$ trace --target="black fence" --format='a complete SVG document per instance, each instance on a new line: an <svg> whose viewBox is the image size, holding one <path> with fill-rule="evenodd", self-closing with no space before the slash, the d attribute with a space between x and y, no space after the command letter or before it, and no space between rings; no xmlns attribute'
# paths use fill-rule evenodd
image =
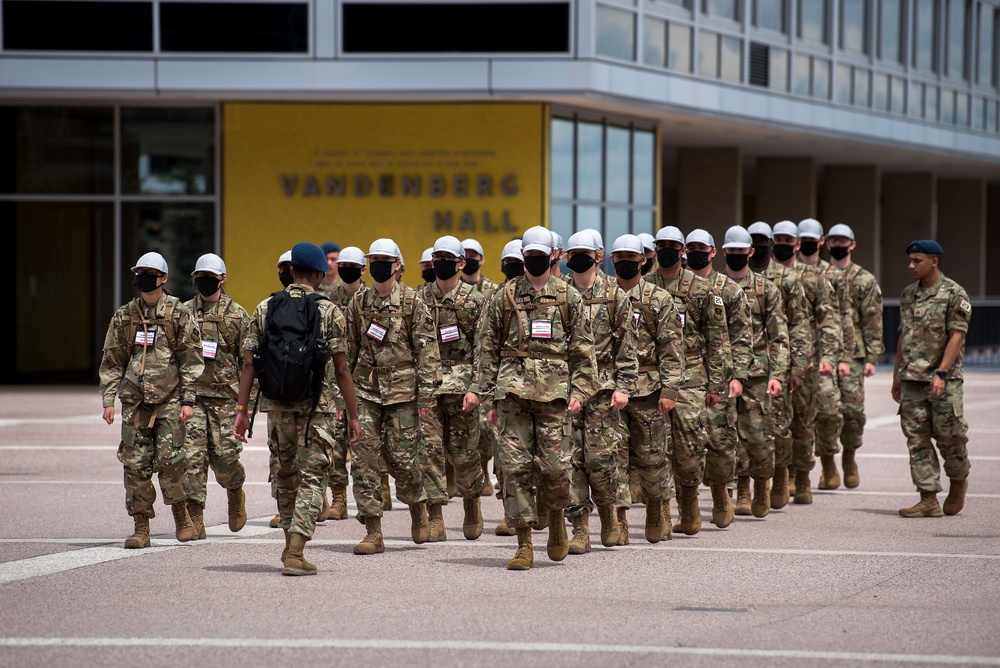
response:
<svg viewBox="0 0 1000 668"><path fill-rule="evenodd" d="M1000 299L995 298L979 299L972 298L973 311L967 336L964 367L1000 367ZM883 331L885 351L882 362L891 364L895 357L900 319L898 299L886 300L884 304Z"/></svg>

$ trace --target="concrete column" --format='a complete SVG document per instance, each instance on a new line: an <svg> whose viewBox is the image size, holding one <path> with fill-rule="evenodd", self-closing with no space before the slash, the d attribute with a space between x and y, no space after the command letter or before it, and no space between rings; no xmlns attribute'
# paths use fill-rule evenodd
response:
<svg viewBox="0 0 1000 668"><path fill-rule="evenodd" d="M1000 252L1000 182L989 183L987 188L986 239L984 246L987 250L991 248ZM1000 271L986 271L986 282L985 291L988 296L1000 296Z"/></svg>
<svg viewBox="0 0 1000 668"><path fill-rule="evenodd" d="M756 165L757 182L756 201L757 219L771 224L783 220L791 220L797 222L802 219L816 216L816 185L815 162L812 158L759 158Z"/></svg>
<svg viewBox="0 0 1000 668"><path fill-rule="evenodd" d="M914 173L887 173L882 178L881 255L881 272L880 281L885 298L898 299L904 287L911 282L904 249L912 240L932 238L936 222L935 209L935 174L928 172Z"/></svg>
<svg viewBox="0 0 1000 668"><path fill-rule="evenodd" d="M696 228L707 229L715 238L719 247L726 229L741 222L742 214L743 185L742 178L743 171L740 148L728 148L679 148L678 157L677 217L675 223L665 219L665 224L675 224L686 234Z"/></svg>
<svg viewBox="0 0 1000 668"><path fill-rule="evenodd" d="M947 275L962 285L971 296L985 295L986 269L986 242L987 233L986 220L987 190L985 179L939 180L937 187L938 239L945 251L942 269Z"/></svg>
<svg viewBox="0 0 1000 668"><path fill-rule="evenodd" d="M823 202L823 208L820 219L827 231L836 224L845 224L850 226L854 232L857 245L851 259L864 267L880 278L880 239L881 235L880 214L881 182L879 167L867 166L826 166Z"/></svg>

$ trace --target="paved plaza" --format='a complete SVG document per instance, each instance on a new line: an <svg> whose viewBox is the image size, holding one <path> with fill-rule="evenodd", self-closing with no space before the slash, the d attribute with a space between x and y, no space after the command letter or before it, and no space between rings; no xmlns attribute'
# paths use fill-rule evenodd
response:
<svg viewBox="0 0 1000 668"><path fill-rule="evenodd" d="M619 666L704 665L763 666L1000 664L1000 373L967 372L965 413L970 425L971 479L967 508L955 518L905 520L896 511L918 499L909 478L905 444L889 393L890 370L882 368L868 383L866 439L858 458L863 483L858 490L816 491L813 506L790 505L762 520L741 516L725 531L706 523L700 534L650 546L642 536L643 506L631 510L631 546L600 548L596 513L591 520L594 552L553 564L544 555L545 533L535 533L536 567L525 573L504 570L517 541L492 534L503 512L496 498L484 499L485 532L477 542L462 538L460 501L445 507L448 542L416 546L409 540L409 514L398 500L384 521L387 553L363 558L350 553L365 531L354 519L320 524L305 553L320 569L315 578L280 577L282 533L267 526L276 506L268 493L266 427L260 418L246 450L248 525L237 535L227 531L225 492L211 479L206 519L209 539L185 545L175 541L170 511L158 498L152 549L125 551L121 542L131 531L116 451L121 425L104 425L97 388L0 388L0 666L159 665L254 666L258 665L433 666ZM703 516L710 517L711 496L704 487L699 494Z"/></svg>

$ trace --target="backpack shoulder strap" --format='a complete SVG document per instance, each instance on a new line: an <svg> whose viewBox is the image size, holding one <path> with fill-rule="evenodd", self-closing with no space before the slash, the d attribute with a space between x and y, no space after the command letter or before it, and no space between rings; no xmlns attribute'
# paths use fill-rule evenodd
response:
<svg viewBox="0 0 1000 668"><path fill-rule="evenodd" d="M502 300L503 305L503 326L502 339L501 343L505 342L508 335L511 318L516 312L516 307L514 287L514 279L507 282L503 289L503 292L506 299ZM518 349L521 349L523 341L522 340L523 336L520 327L518 327Z"/></svg>
<svg viewBox="0 0 1000 668"><path fill-rule="evenodd" d="M558 295L557 302L560 308L562 319L564 329L568 330L570 326L568 296L568 291L569 287L567 283L559 283L557 291Z"/></svg>

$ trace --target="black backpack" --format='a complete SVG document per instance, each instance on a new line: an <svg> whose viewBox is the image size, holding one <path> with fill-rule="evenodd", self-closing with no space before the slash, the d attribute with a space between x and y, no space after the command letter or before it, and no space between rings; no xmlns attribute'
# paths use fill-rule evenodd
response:
<svg viewBox="0 0 1000 668"><path fill-rule="evenodd" d="M272 294L269 300L263 338L253 354L253 366L263 395L272 401L302 401L311 398L315 406L322 391L326 362L329 356L327 341L321 337L318 301L327 297L314 293L298 298L292 297L288 292L280 291Z"/></svg>

